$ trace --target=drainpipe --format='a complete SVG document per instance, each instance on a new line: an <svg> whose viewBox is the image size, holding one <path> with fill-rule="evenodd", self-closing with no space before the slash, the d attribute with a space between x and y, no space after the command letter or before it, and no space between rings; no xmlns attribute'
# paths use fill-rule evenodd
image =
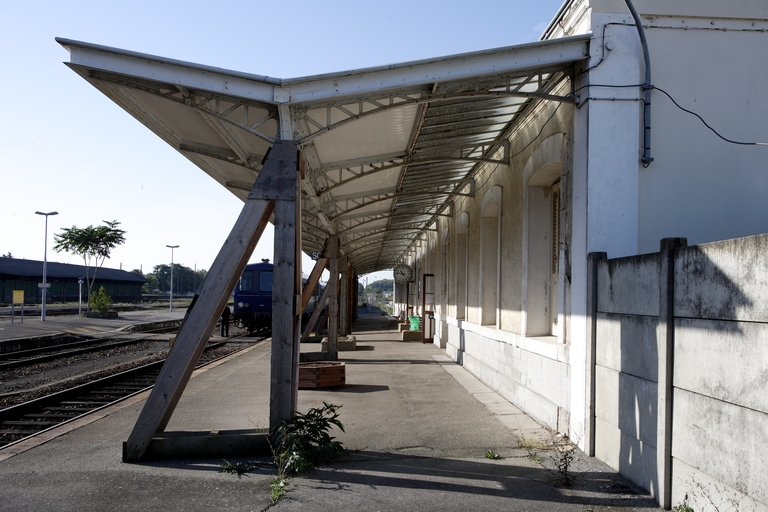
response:
<svg viewBox="0 0 768 512"><path fill-rule="evenodd" d="M635 21L642 48L645 65L645 80L643 85L644 95L644 125L643 148L643 154L641 161L644 167L648 167L650 163L654 160L650 155L651 111L651 91L653 87L651 84L651 70L649 52L645 34L640 17L631 0L624 0Z"/></svg>

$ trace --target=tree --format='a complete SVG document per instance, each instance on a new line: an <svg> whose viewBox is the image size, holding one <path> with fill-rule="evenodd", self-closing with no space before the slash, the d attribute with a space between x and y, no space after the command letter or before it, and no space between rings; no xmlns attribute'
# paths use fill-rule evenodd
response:
<svg viewBox="0 0 768 512"><path fill-rule="evenodd" d="M10 259L13 258L11 252L6 253L8 254L4 254L0 256L2 258L6 258Z"/></svg>
<svg viewBox="0 0 768 512"><path fill-rule="evenodd" d="M88 307L90 311L90 299L93 285L98 271L110 255L112 250L125 242L124 231L118 227L120 223L116 221L102 221L105 225L95 226L90 226L81 229L76 226L69 228L63 228L61 233L54 235L54 251L59 252L65 251L83 257L86 272L86 282L88 290ZM91 266L94 270L93 276L89 276Z"/></svg>
<svg viewBox="0 0 768 512"><path fill-rule="evenodd" d="M174 281L174 294L184 294L196 292L199 286L207 275L207 271L203 269L195 270L180 264L174 263L173 271ZM162 292L168 292L170 288L170 265L164 264L154 266L153 271L143 276L150 281L144 285L143 289L145 293L151 293L155 290Z"/></svg>

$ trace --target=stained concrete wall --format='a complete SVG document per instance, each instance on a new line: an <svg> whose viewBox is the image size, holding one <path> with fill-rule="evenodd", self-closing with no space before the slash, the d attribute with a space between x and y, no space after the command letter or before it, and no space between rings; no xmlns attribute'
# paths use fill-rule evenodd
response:
<svg viewBox="0 0 768 512"><path fill-rule="evenodd" d="M768 467L760 448L768 435L768 368L768 242L768 234L681 248L674 251L673 312L673 406L670 417L672 478L670 491L672 504L680 503L687 494L694 509L768 510L768 482L764 476ZM665 346L659 328L659 296L667 289L659 273L660 255L656 254L602 261L597 264L597 317L595 365L595 455L658 496L664 482L656 448L664 441L656 436L660 407L658 384L660 371L658 347Z"/></svg>
<svg viewBox="0 0 768 512"><path fill-rule="evenodd" d="M645 488L654 491L659 487L656 466L658 381L656 332L659 308L659 261L658 254L606 260L598 264L595 394L595 455Z"/></svg>
<svg viewBox="0 0 768 512"><path fill-rule="evenodd" d="M675 327L673 455L673 502L682 499L685 493L693 496L696 509L706 506L711 496L739 505L733 508L740 510L768 510L768 464L761 448L768 436L768 264L768 235L759 235L690 247L680 250L675 259Z"/></svg>

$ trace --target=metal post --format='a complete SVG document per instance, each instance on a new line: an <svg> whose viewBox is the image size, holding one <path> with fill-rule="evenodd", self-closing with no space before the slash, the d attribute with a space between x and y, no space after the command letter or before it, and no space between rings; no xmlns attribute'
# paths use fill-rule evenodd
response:
<svg viewBox="0 0 768 512"><path fill-rule="evenodd" d="M49 215L58 215L57 211L45 213L36 210L36 214L45 216L45 233L44 252L43 275L43 281L40 287L42 290L42 297L41 320L43 323L46 319L46 306L47 284L47 223Z"/></svg>
<svg viewBox="0 0 768 512"><path fill-rule="evenodd" d="M82 277L78 277L79 291L79 298L78 313L78 317L82 319L82 289L83 279Z"/></svg>
<svg viewBox="0 0 768 512"><path fill-rule="evenodd" d="M171 263L170 286L170 305L169 310L173 312L173 268L174 264L173 259L173 255L174 249L180 247L177 245L166 245L166 247L171 248L172 254Z"/></svg>

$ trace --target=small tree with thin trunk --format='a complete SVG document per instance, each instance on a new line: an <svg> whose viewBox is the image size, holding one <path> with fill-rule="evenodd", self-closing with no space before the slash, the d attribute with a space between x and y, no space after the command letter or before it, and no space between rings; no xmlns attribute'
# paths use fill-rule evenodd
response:
<svg viewBox="0 0 768 512"><path fill-rule="evenodd" d="M83 257L86 272L86 282L88 290L88 307L90 311L90 299L93 285L99 269L109 257L112 250L125 242L124 231L118 227L120 223L116 221L102 221L104 225L86 227L81 229L76 226L69 228L63 228L61 233L54 235L55 246L52 248L57 252L65 251ZM90 276L90 267L94 269L93 276Z"/></svg>

